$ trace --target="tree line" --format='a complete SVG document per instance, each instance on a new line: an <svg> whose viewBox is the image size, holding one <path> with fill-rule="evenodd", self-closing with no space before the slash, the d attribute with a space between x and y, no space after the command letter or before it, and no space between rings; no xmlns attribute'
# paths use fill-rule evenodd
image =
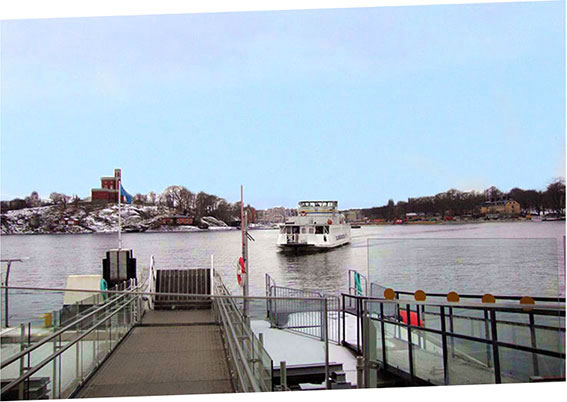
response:
<svg viewBox="0 0 567 402"><path fill-rule="evenodd" d="M538 213L549 212L559 215L564 214L565 204L565 183L563 178L554 180L544 191L530 189L526 190L516 187L506 193L493 186L481 192L474 191L466 192L453 189L431 196L425 196L414 198L410 198L406 201L400 201L396 203L391 198L386 205L361 210L361 214L368 218L390 220L403 218L408 213L420 213L429 216L479 216L482 204L488 201L494 201L511 199L517 201L524 211L533 211Z"/></svg>
<svg viewBox="0 0 567 402"><path fill-rule="evenodd" d="M160 195L152 191L147 194L138 193L133 198L133 204L140 206L159 206L167 208L181 215L187 215L199 220L207 215L228 223L240 220L240 202L232 203L228 202L223 198L202 191L195 194L183 186L173 185L167 187ZM26 208L55 205L64 209L70 206L78 207L80 205L88 205L76 195L70 196L57 192L52 192L47 200L42 200L37 192L33 191L30 195L23 199L17 198L10 201L2 201L0 205L2 212ZM247 210L250 223L255 222L256 210L248 204L245 208Z"/></svg>

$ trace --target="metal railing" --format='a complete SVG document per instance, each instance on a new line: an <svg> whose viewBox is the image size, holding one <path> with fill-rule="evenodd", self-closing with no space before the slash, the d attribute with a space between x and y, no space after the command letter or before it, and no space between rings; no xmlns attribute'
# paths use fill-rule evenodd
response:
<svg viewBox="0 0 567 402"><path fill-rule="evenodd" d="M272 327L294 331L325 340L325 326L329 327L327 331L329 340L336 343L340 343L340 316L341 308L339 296L326 295L313 291L309 291L277 286L272 278L266 273L266 294L271 297L282 298L277 300L271 300L267 305L267 315ZM323 300L327 300L327 312L325 315Z"/></svg>
<svg viewBox="0 0 567 402"><path fill-rule="evenodd" d="M439 385L519 382L565 379L565 304L522 305L507 303L492 304L482 303L416 302L396 300L359 299L362 305L363 353L366 362L365 383L367 387L376 386L377 372L375 368L392 373L407 382Z"/></svg>
<svg viewBox="0 0 567 402"><path fill-rule="evenodd" d="M243 315L234 298L215 298L213 305L218 321L222 323L224 337L230 357L229 363L234 374L236 373L235 389L240 392L268 392L273 390L273 361L258 338L251 329L248 321ZM218 273L214 272L214 295L230 296L230 293L223 283Z"/></svg>
<svg viewBox="0 0 567 402"><path fill-rule="evenodd" d="M21 324L22 332L20 344L20 351L2 360L1 365L3 384L1 391L2 399L35 399L36 396L30 389L35 374L41 375L44 381L52 386L48 395L52 398L67 398L73 394L117 346L132 327L141 317L141 300L133 293L137 288L133 279L125 285L117 287L110 291L101 291L73 306L75 311L67 312L67 316L59 314L59 327L53 327L53 334L47 334L35 343L31 343L31 326L28 326L27 336L25 336L25 325ZM17 377L6 381L16 372ZM88 308L79 308L84 305Z"/></svg>

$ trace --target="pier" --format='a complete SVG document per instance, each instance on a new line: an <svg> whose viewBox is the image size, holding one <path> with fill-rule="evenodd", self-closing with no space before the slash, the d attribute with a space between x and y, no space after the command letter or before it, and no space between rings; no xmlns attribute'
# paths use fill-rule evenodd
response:
<svg viewBox="0 0 567 402"><path fill-rule="evenodd" d="M380 287L355 271L349 272L349 291L340 297L279 286L266 274L266 296L245 297L231 295L215 269L156 270L152 262L148 279L139 284L131 279L105 291L91 291L91 296L54 317L53 327L34 333L29 325L5 330L2 335L2 400L81 398L114 396L169 395L321 389L369 388L416 385L487 384L565 380L565 299L527 298L508 296L409 293ZM248 302L250 315L243 314L244 299ZM38 291L62 291L57 289L33 288ZM28 291L33 289L12 287Z"/></svg>
<svg viewBox="0 0 567 402"><path fill-rule="evenodd" d="M214 318L212 310L150 311L145 314L140 324L133 329L89 381L82 386L76 397L92 398L105 397L169 395L218 393L234 392L225 352L222 341L220 327Z"/></svg>

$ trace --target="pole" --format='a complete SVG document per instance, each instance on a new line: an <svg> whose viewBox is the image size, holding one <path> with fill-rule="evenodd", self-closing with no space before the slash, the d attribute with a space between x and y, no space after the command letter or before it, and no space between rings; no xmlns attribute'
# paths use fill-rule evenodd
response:
<svg viewBox="0 0 567 402"><path fill-rule="evenodd" d="M247 214L244 213L243 188L241 184L241 220L242 242L242 257L244 261L245 273L243 280L243 296L247 297L249 293L248 290L249 266L248 268L248 249L247 226ZM244 299L243 306L243 315L246 321L248 317L249 303L247 299Z"/></svg>
<svg viewBox="0 0 567 402"><path fill-rule="evenodd" d="M118 178L118 247L119 251L122 247L121 228L121 178L122 177Z"/></svg>
<svg viewBox="0 0 567 402"><path fill-rule="evenodd" d="M4 305L5 309L5 327L8 328L9 326L9 320L8 316L9 312L8 305L8 296L9 298L8 291L9 293L8 285L10 270L12 261L8 261L7 264L7 270L5 280L5 287L6 285L5 294L5 301Z"/></svg>

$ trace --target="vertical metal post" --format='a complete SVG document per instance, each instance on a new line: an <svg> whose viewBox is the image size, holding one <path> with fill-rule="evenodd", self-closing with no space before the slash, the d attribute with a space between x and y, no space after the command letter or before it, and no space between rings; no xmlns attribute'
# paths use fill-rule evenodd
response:
<svg viewBox="0 0 567 402"><path fill-rule="evenodd" d="M78 382L80 379L80 341L76 341L75 360L75 377ZM76 319L80 317L80 308L78 300L75 304L77 311L77 315ZM79 324L76 324L74 329L76 333L77 336L80 336Z"/></svg>
<svg viewBox="0 0 567 402"><path fill-rule="evenodd" d="M365 388L364 379L364 367L365 365L363 356L357 356L356 359L357 379L357 388Z"/></svg>
<svg viewBox="0 0 567 402"><path fill-rule="evenodd" d="M346 342L346 332L345 323L346 319L345 315L346 310L345 305L345 296L343 292L342 297L342 344L344 345Z"/></svg>
<svg viewBox="0 0 567 402"><path fill-rule="evenodd" d="M387 367L387 358L386 347L385 330L385 326L384 313L383 304L384 303L380 302L380 314L381 332L382 354L382 361L384 369Z"/></svg>
<svg viewBox="0 0 567 402"><path fill-rule="evenodd" d="M443 358L444 380L444 385L449 385L449 373L448 356L448 352L446 328L445 311L445 307L440 305L440 318L441 322L442 342Z"/></svg>
<svg viewBox="0 0 567 402"><path fill-rule="evenodd" d="M327 322L328 310L327 299L325 296L324 301L324 317L325 345L325 363L326 389L330 389L330 383L329 362L329 349L328 330L328 326Z"/></svg>
<svg viewBox="0 0 567 402"><path fill-rule="evenodd" d="M485 339L489 340L490 327L488 310L484 308L484 314L485 334ZM487 367L491 368L491 354L489 349L487 347L486 353L487 363Z"/></svg>
<svg viewBox="0 0 567 402"><path fill-rule="evenodd" d="M24 350L25 348L25 326L22 322L22 324L20 324L20 352ZM21 400L25 399L24 398L24 382L20 382L20 383L18 387L18 398ZM24 373L25 362L24 361L25 357L23 355L20 360L20 375L21 377Z"/></svg>
<svg viewBox="0 0 567 402"><path fill-rule="evenodd" d="M493 353L494 367L495 379L495 383L497 384L501 383L501 375L500 368L499 353L497 339L497 327L495 310L491 309L490 313L491 325L492 339Z"/></svg>
<svg viewBox="0 0 567 402"><path fill-rule="evenodd" d="M11 261L7 261L7 270L4 283L5 287L5 300L4 304L5 310L5 327L8 328L9 326L9 316L8 318L9 310L8 306L9 304L8 300L9 298L9 294L8 296L9 291L8 284L11 265Z"/></svg>
<svg viewBox="0 0 567 402"><path fill-rule="evenodd" d="M57 387L57 358L55 358L51 361L53 362L52 377L51 382L52 380L52 391L53 391L52 395L53 395L52 399L56 399L57 397L56 389ZM57 339L53 339L53 353L57 353Z"/></svg>
<svg viewBox="0 0 567 402"><path fill-rule="evenodd" d="M264 340L263 333L259 333L258 336L260 345L263 347L264 343Z"/></svg>
<svg viewBox="0 0 567 402"><path fill-rule="evenodd" d="M286 361L280 361L280 386L282 391L288 390L287 389L287 376Z"/></svg>
<svg viewBox="0 0 567 402"><path fill-rule="evenodd" d="M409 363L410 377L413 382L414 376L414 369L413 352L413 348L411 332L411 319L410 312L411 312L409 303L406 305L407 319L407 335L408 353Z"/></svg>
<svg viewBox="0 0 567 402"><path fill-rule="evenodd" d="M530 311L529 316L530 333L531 339L531 347L537 350L536 335L534 326L535 324L534 315L532 311L531 313ZM539 368L538 355L535 353L533 353L532 356L534 372L534 376L539 376Z"/></svg>

